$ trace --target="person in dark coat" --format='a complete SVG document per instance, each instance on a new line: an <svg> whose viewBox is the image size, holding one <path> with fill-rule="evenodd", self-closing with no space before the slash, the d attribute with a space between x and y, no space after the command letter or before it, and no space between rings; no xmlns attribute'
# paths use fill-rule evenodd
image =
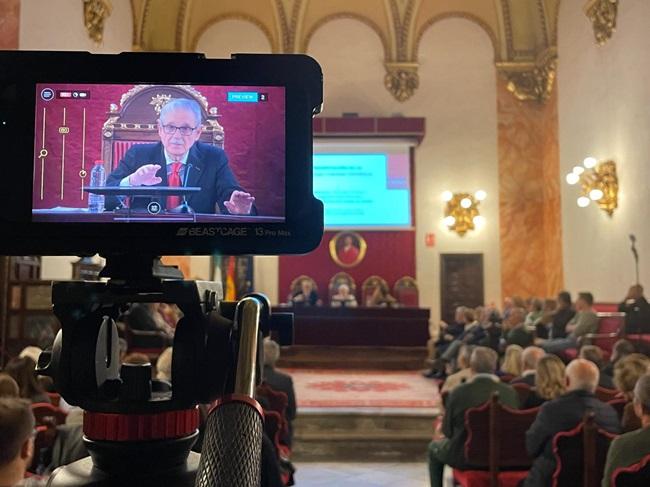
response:
<svg viewBox="0 0 650 487"><path fill-rule="evenodd" d="M644 296L644 291L642 286L638 284L630 287L627 295L624 301L619 304L618 311L626 313L625 320L625 333L630 334L650 333L650 305Z"/></svg>
<svg viewBox="0 0 650 487"><path fill-rule="evenodd" d="M292 442L293 430L292 423L296 416L296 397L292 379L289 375L276 370L275 366L280 356L280 347L275 341L268 339L264 339L264 358L263 381L274 390L285 393L287 397L288 401L286 412L286 418L288 422L289 430L288 437L284 439L287 446L291 447Z"/></svg>
<svg viewBox="0 0 650 487"><path fill-rule="evenodd" d="M621 428L617 413L613 407L597 399L594 394L599 381L599 371L595 364L583 359L576 359L568 365L565 372L567 381L567 393L554 400L544 403L541 407L536 419L526 434L526 447L529 455L535 459L531 468L524 482L522 487L544 487L551 485L552 477L556 464L552 450L553 439L557 433L570 430L577 426L583 419L588 409L595 413L595 421L598 427L615 434L620 433Z"/></svg>

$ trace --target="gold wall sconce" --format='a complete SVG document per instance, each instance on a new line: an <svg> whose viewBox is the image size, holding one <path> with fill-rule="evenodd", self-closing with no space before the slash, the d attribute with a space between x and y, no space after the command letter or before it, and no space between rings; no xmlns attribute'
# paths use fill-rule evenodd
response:
<svg viewBox="0 0 650 487"><path fill-rule="evenodd" d="M582 166L575 166L570 173L566 175L566 180L569 185L575 185L580 183L581 189L581 195L577 200L577 205L582 208L589 206L590 202L593 201L604 211L611 217L618 204L618 181L615 161L609 160L600 162L593 157L588 157L584 159Z"/></svg>
<svg viewBox="0 0 650 487"><path fill-rule="evenodd" d="M462 237L470 230L483 227L485 224L485 218L480 215L479 208L480 202L486 198L486 192L482 190L478 190L474 195L467 193L453 193L450 191L445 191L442 196L443 199L446 203L444 214L443 222L448 229L455 232Z"/></svg>

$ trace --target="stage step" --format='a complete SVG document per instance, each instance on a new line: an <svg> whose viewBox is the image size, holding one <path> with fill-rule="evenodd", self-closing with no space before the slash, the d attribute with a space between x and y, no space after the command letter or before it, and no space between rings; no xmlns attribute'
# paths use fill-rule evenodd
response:
<svg viewBox="0 0 650 487"><path fill-rule="evenodd" d="M420 370L424 368L427 352L426 347L368 347L294 346L282 348L281 356L278 366L282 368L326 369L405 370Z"/></svg>
<svg viewBox="0 0 650 487"><path fill-rule="evenodd" d="M350 408L305 408L300 410L294 424L294 442L292 458L295 462L306 461L352 461L409 462L424 461L426 457L426 448L432 437L432 423L439 413L436 409Z"/></svg>

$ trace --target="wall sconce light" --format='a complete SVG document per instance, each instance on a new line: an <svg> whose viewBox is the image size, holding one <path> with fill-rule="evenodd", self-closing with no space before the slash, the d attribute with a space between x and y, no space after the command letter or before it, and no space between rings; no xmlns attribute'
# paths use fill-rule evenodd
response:
<svg viewBox="0 0 650 487"><path fill-rule="evenodd" d="M450 230L454 231L460 236L464 236L467 231L485 226L485 218L481 216L478 209L480 202L484 200L488 194L483 190L479 190L473 195L466 193L453 193L450 191L446 191L442 194L442 198L446 203L443 222Z"/></svg>
<svg viewBox="0 0 650 487"><path fill-rule="evenodd" d="M582 208L587 207L593 200L604 211L611 217L618 204L618 181L615 162L611 160L599 162L593 157L588 157L584 159L582 166L575 166L570 173L566 174L566 182L570 185L581 184L581 195L577 200L577 205Z"/></svg>

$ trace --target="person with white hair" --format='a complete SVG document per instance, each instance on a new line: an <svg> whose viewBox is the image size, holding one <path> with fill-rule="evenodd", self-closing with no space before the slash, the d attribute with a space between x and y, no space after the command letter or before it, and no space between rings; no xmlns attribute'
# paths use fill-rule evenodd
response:
<svg viewBox="0 0 650 487"><path fill-rule="evenodd" d="M332 296L330 305L333 307L357 307L358 305L356 298L350 291L350 288L347 284L343 283L337 287L337 293Z"/></svg>
<svg viewBox="0 0 650 487"><path fill-rule="evenodd" d="M537 366L539 361L545 354L544 350L539 347L533 346L529 346L524 349L521 356L522 366L522 371L520 376L509 382L512 384L526 384L532 387L535 387L535 377Z"/></svg>
<svg viewBox="0 0 650 487"><path fill-rule="evenodd" d="M599 379L599 371L595 363L582 359L575 359L567 366L565 372L567 391L564 395L543 404L534 422L526 434L526 446L530 457L535 459L531 468L523 484L524 487L539 487L551 485L552 476L556 466L552 448L553 439L557 433L570 430L577 426L583 419L588 409L595 413L595 421L598 427L615 434L621 433L621 425L617 414L612 406L601 401L594 395Z"/></svg>
<svg viewBox="0 0 650 487"><path fill-rule="evenodd" d="M602 487L610 487L613 473L617 468L627 467L636 463L646 456L650 454L650 372L638 379L634 391L634 399L633 401L634 411L641 421L642 426L640 429L621 435L612 442L608 452L604 475L602 483Z"/></svg>
<svg viewBox="0 0 650 487"><path fill-rule="evenodd" d="M42 351L42 349L36 346L27 346L19 353L19 358L29 357L33 360L35 364L38 364L39 357Z"/></svg>

